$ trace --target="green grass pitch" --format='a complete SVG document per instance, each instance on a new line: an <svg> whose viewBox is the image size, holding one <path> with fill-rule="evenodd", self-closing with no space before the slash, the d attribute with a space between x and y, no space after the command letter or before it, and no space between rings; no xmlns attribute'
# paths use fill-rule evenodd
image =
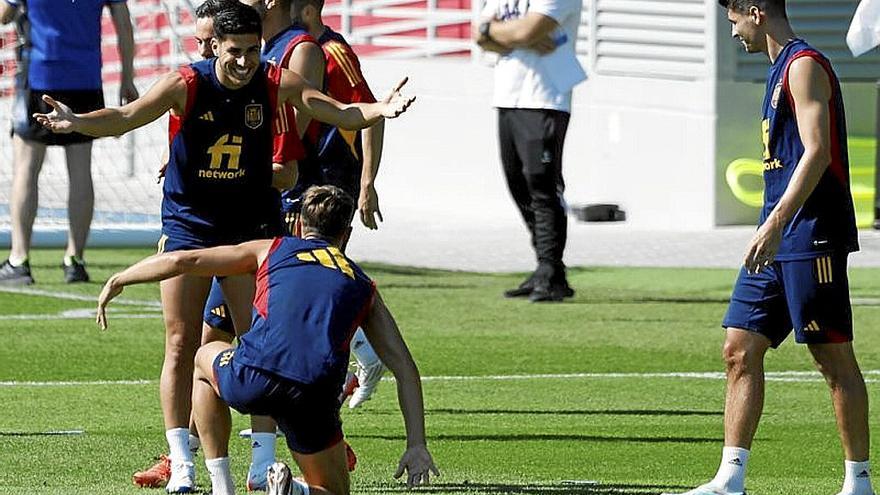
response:
<svg viewBox="0 0 880 495"><path fill-rule="evenodd" d="M571 269L571 282L578 292L573 301L558 305L537 305L500 298L501 291L518 283L523 274L474 274L366 264L395 315L424 376L429 446L443 475L418 492L436 494L650 494L696 486L712 477L721 453L724 382L715 375L670 376L670 372L720 372L721 320L735 275L734 270L597 268ZM60 250L35 251L33 256L37 294L0 294L0 494L139 494L164 492L136 489L130 482L131 473L148 466L165 447L157 390L163 339L156 284L127 288L122 297L130 304L112 306L109 331L102 333L88 316L101 283L67 286L61 282ZM817 375L796 375L798 381L769 381L764 417L753 450L747 485L752 495L829 495L839 491L843 465L827 389ZM406 488L391 478L405 441L393 383L382 383L374 397L359 410L342 412L347 438L360 457L352 488L358 494L404 493ZM880 365L880 270L860 269L851 271L858 353L875 403ZM112 273L149 254L147 249L89 251L91 276L102 283ZM790 340L768 358L768 371L813 371L807 351ZM249 456L247 442L232 438L232 459L241 494ZM200 455L197 462L199 486L207 489L208 479ZM83 435L55 436L45 432L84 429ZM234 414L234 429L246 427L246 419ZM280 458L290 460L279 440Z"/></svg>

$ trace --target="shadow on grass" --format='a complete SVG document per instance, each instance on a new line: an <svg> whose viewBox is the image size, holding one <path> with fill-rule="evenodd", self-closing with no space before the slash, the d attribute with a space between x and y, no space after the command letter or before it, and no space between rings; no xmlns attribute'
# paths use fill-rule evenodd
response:
<svg viewBox="0 0 880 495"><path fill-rule="evenodd" d="M658 494L665 490L680 491L686 490L691 487L662 485L640 484L628 484L564 481L556 483L532 483L526 484L504 483L475 483L471 482L455 483L438 483L417 488L410 492L402 485L369 486L361 488L357 491L370 494L387 493L420 493L437 494L446 493L455 494L464 493L480 495L488 495L492 494L503 495L551 494L560 495L639 495Z"/></svg>
<svg viewBox="0 0 880 495"><path fill-rule="evenodd" d="M636 416L701 417L723 417L723 411L675 410L604 409L590 410L569 410L565 409L555 410L522 410L500 409L469 409L447 408L432 408L425 411L429 415L542 415L565 416L569 415L578 416ZM369 415L392 415L396 416L400 414L399 409L370 409Z"/></svg>
<svg viewBox="0 0 880 495"><path fill-rule="evenodd" d="M463 409L442 408L425 410L427 414L474 415L572 415L597 416L601 415L622 416L724 416L722 411L669 410L551 410L519 410L497 409Z"/></svg>
<svg viewBox="0 0 880 495"><path fill-rule="evenodd" d="M428 438L434 441L479 442L561 441L568 442L574 441L597 442L624 443L719 443L723 442L723 438L697 437L682 437L662 436L650 437L628 436L612 436L569 434L533 433L535 434L476 434L472 435L456 434L444 434L432 435ZM348 438L385 440L392 441L405 441L406 437L402 435L360 434L349 434Z"/></svg>

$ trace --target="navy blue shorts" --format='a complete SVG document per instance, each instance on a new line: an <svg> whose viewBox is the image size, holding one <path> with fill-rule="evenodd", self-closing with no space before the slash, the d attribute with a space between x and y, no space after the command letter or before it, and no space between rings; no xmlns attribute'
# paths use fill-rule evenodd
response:
<svg viewBox="0 0 880 495"><path fill-rule="evenodd" d="M47 145L57 145L64 146L74 144L85 143L93 141L94 137L78 133L56 134L39 124L33 116L34 113L50 113L53 108L42 100L42 95L46 94L67 105L76 113L85 113L104 108L104 97L102 89L84 90L33 90L29 88L17 88L15 92L12 115L13 119L13 133L25 140L34 141Z"/></svg>
<svg viewBox="0 0 880 495"><path fill-rule="evenodd" d="M204 308L203 319L205 323L212 327L234 335L235 334L233 322L218 278L214 277L212 281L212 285Z"/></svg>
<svg viewBox="0 0 880 495"><path fill-rule="evenodd" d="M343 437L339 412L338 390L304 385L255 368L236 363L233 349L218 354L213 364L214 375L222 400L234 409L244 414L271 416L284 433L290 450L303 454L314 454L336 445Z"/></svg>
<svg viewBox="0 0 880 495"><path fill-rule="evenodd" d="M163 233L158 241L157 248L158 253L166 253L178 251L201 249L212 247L215 247L215 244L177 237L169 236Z"/></svg>
<svg viewBox="0 0 880 495"><path fill-rule="evenodd" d="M757 274L748 274L744 268L740 270L722 326L756 332L768 338L774 348L779 346L794 328L796 342L808 344L840 343L852 341L853 337L852 315L847 276L847 254L836 254L813 259L775 262Z"/></svg>

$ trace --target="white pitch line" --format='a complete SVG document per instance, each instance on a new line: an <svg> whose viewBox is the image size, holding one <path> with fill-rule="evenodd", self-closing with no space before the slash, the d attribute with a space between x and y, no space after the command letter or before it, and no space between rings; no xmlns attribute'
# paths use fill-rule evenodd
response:
<svg viewBox="0 0 880 495"><path fill-rule="evenodd" d="M24 295L28 295L46 297L65 300L82 301L97 303L97 296L84 295L80 294L50 291L30 288L14 287L0 286L0 292ZM157 301L142 301L127 299L114 299L114 304L145 307L156 307L161 308L161 303Z"/></svg>
<svg viewBox="0 0 880 495"><path fill-rule="evenodd" d="M423 376L421 381L447 382L470 381L503 381L526 380L547 380L560 379L564 380L591 379L633 379L656 378L722 380L727 378L722 372L654 372L652 373L592 373L546 374L499 375L471 376ZM146 385L157 384L158 380L96 380L92 381L0 381L0 387L59 387L104 385L108 386L123 385ZM780 371L766 373L765 377L766 381L783 382L824 382L820 373L807 371ZM867 370L862 373L868 376L880 376L880 370ZM867 383L879 383L880 379L866 378ZM384 377L382 381L393 381L394 377Z"/></svg>
<svg viewBox="0 0 880 495"><path fill-rule="evenodd" d="M91 314L63 314L65 313L51 315L47 314L28 314L6 315L0 315L0 321L20 320L29 321L65 320L76 319L86 319L91 320L95 319L95 311L89 310ZM125 319L154 319L163 316L159 313L120 313L111 315L110 320Z"/></svg>

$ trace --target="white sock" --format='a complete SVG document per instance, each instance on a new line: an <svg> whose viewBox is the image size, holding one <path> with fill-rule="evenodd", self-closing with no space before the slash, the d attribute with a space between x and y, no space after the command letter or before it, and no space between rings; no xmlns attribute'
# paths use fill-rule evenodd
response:
<svg viewBox="0 0 880 495"><path fill-rule="evenodd" d="M352 338L350 348L352 353L357 361L363 366L371 364L379 360L377 355L365 336L363 329L359 327Z"/></svg>
<svg viewBox="0 0 880 495"><path fill-rule="evenodd" d="M189 441L189 448L190 452L194 455L197 453L200 448L201 444L199 437L190 433L188 437Z"/></svg>
<svg viewBox="0 0 880 495"><path fill-rule="evenodd" d="M736 493L744 491L744 483L747 463L749 458L749 450L736 447L723 447L721 464L718 471L711 483L715 488L721 489L727 492Z"/></svg>
<svg viewBox="0 0 880 495"><path fill-rule="evenodd" d="M189 444L189 428L173 428L165 431L166 437L169 447L169 457L176 462L192 462L192 455Z"/></svg>
<svg viewBox="0 0 880 495"><path fill-rule="evenodd" d="M205 464L210 475L212 487L212 495L234 495L235 491L235 484L230 471L228 457L221 457L223 458L206 459Z"/></svg>
<svg viewBox="0 0 880 495"><path fill-rule="evenodd" d="M868 495L873 494L870 478L870 468L869 461L858 462L845 460L845 477L843 485L842 493L848 495Z"/></svg>
<svg viewBox="0 0 880 495"><path fill-rule="evenodd" d="M275 452L276 436L275 432L268 433L264 432L253 432L251 436L252 456L252 465L258 467L267 469L271 464L275 462Z"/></svg>
<svg viewBox="0 0 880 495"><path fill-rule="evenodd" d="M27 260L28 262L28 257L26 256L23 258L17 258L13 256L10 254L8 258L9 263L14 267L18 267L25 263Z"/></svg>

